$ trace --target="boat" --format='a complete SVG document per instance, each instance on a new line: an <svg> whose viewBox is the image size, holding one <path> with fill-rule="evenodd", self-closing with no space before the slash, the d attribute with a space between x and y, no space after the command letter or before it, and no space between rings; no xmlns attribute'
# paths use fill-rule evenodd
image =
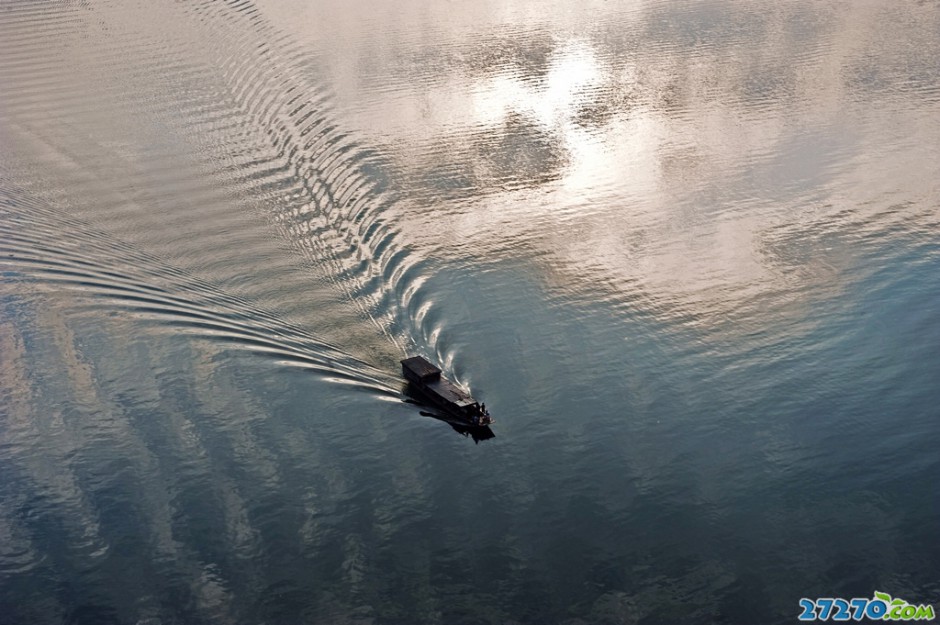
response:
<svg viewBox="0 0 940 625"><path fill-rule="evenodd" d="M494 422L488 411L466 391L442 375L441 370L422 356L414 356L401 361L403 375L410 384L415 389L432 404L457 420L466 427L486 427Z"/></svg>

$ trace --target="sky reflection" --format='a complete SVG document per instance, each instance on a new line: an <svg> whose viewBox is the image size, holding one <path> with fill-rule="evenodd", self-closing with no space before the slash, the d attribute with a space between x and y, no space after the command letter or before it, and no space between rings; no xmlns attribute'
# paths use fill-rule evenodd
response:
<svg viewBox="0 0 940 625"><path fill-rule="evenodd" d="M450 7L445 15L405 3L402 18L429 25L423 39L382 24L383 3L371 3L372 19L343 22L340 53L324 53L338 80L334 88L363 131L376 139L405 182L401 227L411 242L430 256L538 257L550 284L588 297L631 298L639 288L648 304L666 303L712 315L730 314L745 301L762 294L789 298L829 292L862 262L854 224L887 218L877 196L883 189L908 189L909 207L904 209L905 234L924 232L937 220L925 202L936 189L936 147L940 142L936 25L940 23L936 4L895 11L885 4L824 5L802 2L778 3L772 7L738 2L604 4L574 12L561 5L547 4L537 17L517 3L483 14L479 8ZM909 69L892 73L894 83L910 74L902 89L890 89L864 67L897 67L901 53ZM806 240L801 257L780 255L780 236ZM320 36L314 22L303 22L296 35L310 40ZM911 55L881 43L893 35L903 40ZM831 232L824 243L817 242L820 223ZM468 40L468 32L488 31L492 37ZM343 80L366 72L368 80Z"/></svg>

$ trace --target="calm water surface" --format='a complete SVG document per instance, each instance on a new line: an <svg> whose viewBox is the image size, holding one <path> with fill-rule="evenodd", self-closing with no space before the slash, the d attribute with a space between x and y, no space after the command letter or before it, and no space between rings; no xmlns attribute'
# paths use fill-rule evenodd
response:
<svg viewBox="0 0 940 625"><path fill-rule="evenodd" d="M801 597L869 596L878 589L920 604L940 601L940 5L926 1L393 2L24 0L0 2L0 623L537 624L792 623ZM397 361L407 353L424 353L487 403L496 418L495 438L477 443L403 400Z"/></svg>

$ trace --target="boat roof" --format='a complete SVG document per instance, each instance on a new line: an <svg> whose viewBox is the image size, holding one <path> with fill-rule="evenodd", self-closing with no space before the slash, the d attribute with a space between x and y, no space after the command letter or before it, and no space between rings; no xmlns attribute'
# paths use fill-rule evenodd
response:
<svg viewBox="0 0 940 625"><path fill-rule="evenodd" d="M447 379L442 377L428 384L427 388L440 396L446 400L462 408L477 403L468 393Z"/></svg>
<svg viewBox="0 0 940 625"><path fill-rule="evenodd" d="M401 361L402 365L407 368L420 378L424 378L431 375L441 374L441 370L421 356L414 356Z"/></svg>

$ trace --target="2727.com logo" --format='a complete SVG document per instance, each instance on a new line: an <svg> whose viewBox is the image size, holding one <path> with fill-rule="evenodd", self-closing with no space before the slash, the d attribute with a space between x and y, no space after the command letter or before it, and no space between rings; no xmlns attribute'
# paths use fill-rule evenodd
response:
<svg viewBox="0 0 940 625"><path fill-rule="evenodd" d="M934 606L927 604L915 605L898 598L893 598L887 593L875 591L873 598L853 598L849 600L837 598L800 599L799 604L802 610L799 616L800 621L831 620L835 621L860 620L865 619L887 621L931 621L935 619Z"/></svg>

